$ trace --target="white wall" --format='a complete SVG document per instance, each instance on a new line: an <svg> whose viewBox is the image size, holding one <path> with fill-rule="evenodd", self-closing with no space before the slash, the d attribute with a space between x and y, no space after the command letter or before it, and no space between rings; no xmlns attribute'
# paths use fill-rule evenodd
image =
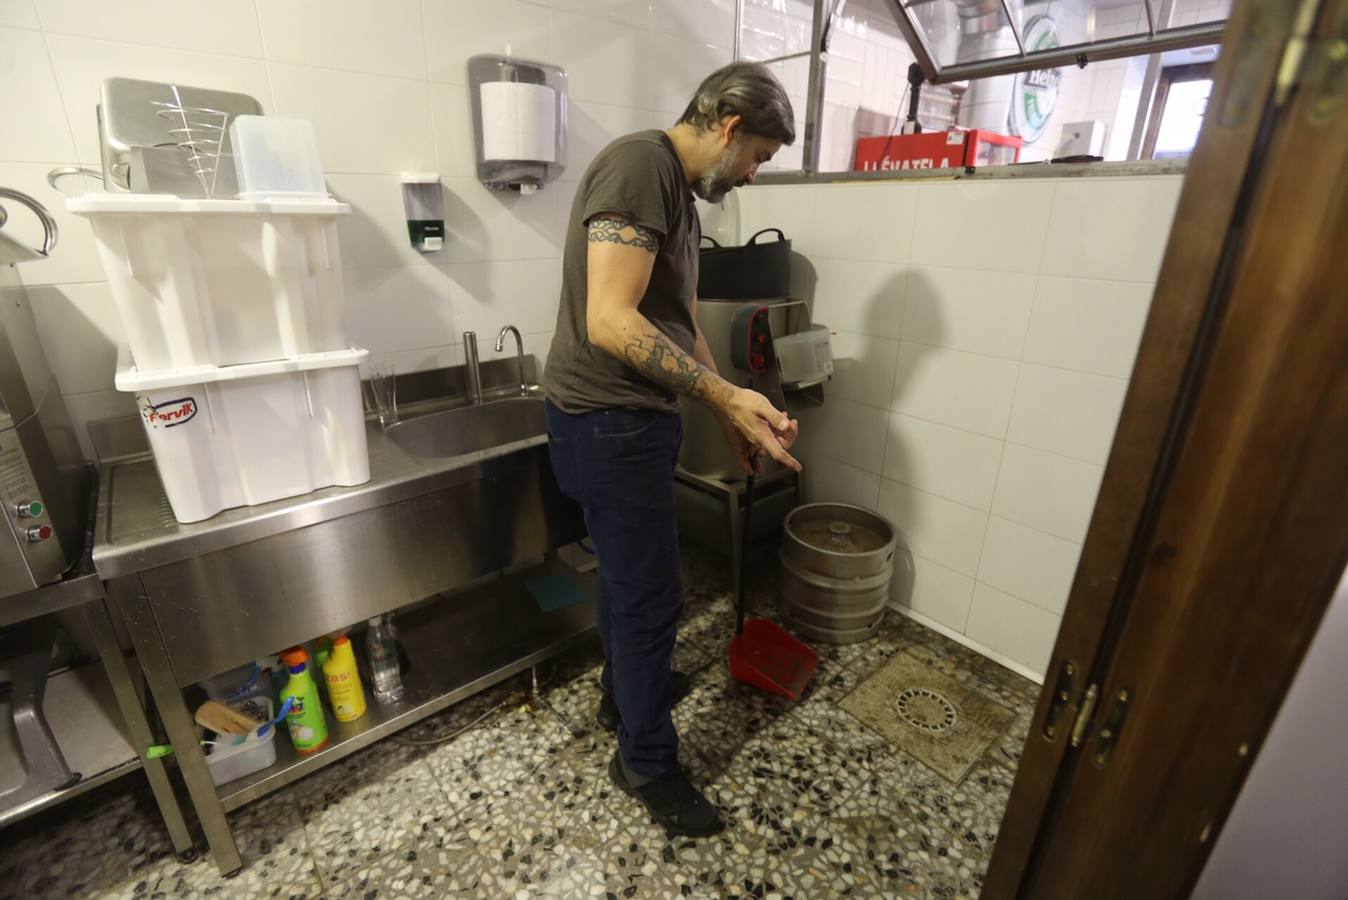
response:
<svg viewBox="0 0 1348 900"><path fill-rule="evenodd" d="M840 500L879 510L901 528L914 555L916 580L909 607L922 620L1028 673L1043 674L1059 624L1122 402L1179 192L1180 176L758 186L737 191L738 231L745 236L768 224L781 227L807 261L792 290L813 295L815 319L838 331L833 343L838 365L823 408L802 414L800 446L812 500Z"/></svg>
<svg viewBox="0 0 1348 900"><path fill-rule="evenodd" d="M1341 714L1344 690L1348 685L1348 577L1346 573L1315 637L1196 886L1193 900L1341 900L1348 895L1348 856L1343 852L1348 820L1348 719Z"/></svg>
<svg viewBox="0 0 1348 900"><path fill-rule="evenodd" d="M406 371L460 362L459 334L472 328L485 344L508 321L524 332L526 352L545 355L556 314L564 223L577 180L598 148L621 133L673 123L700 79L732 57L735 0L382 0L258 0L140 0L119 5L87 0L0 0L0 184L30 193L56 212L64 236L52 260L21 265L46 349L72 413L80 423L135 410L127 397L112 390L115 344L123 338L86 222L63 213L62 197L45 184L45 172L58 165L100 166L95 112L101 80L123 76L248 92L271 114L309 118L316 127L331 190L356 208L341 230L350 338ZM464 60L478 52L512 53L565 66L571 77L569 156L564 180L527 199L486 190L475 180ZM436 254L419 254L408 245L397 174L404 170L439 170L446 188L447 247ZM13 231L35 240L35 229L13 209Z"/></svg>

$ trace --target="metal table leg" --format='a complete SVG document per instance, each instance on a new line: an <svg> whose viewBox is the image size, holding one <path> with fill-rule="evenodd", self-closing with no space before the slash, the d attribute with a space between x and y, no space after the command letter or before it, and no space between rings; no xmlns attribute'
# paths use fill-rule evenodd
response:
<svg viewBox="0 0 1348 900"><path fill-rule="evenodd" d="M157 708L163 722L216 865L222 875L232 875L242 867L242 861L222 804L210 776L194 723L174 674L161 634L137 576L112 581L108 585L109 594L125 619Z"/></svg>
<svg viewBox="0 0 1348 900"><path fill-rule="evenodd" d="M195 856L194 844L162 759L147 758L145 750L156 742L139 694L109 616L105 600L101 599L83 605L84 614L134 747L140 756L144 770L175 851L184 862Z"/></svg>

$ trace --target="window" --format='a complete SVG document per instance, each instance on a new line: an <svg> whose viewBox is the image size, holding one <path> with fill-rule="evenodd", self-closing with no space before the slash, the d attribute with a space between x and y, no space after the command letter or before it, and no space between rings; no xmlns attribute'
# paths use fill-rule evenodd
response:
<svg viewBox="0 0 1348 900"><path fill-rule="evenodd" d="M1202 117L1193 113L1199 81L1159 85L1156 77L1182 56L1188 62L1216 57L1212 37L1220 35L1231 0L781 0L740 0L739 58L766 62L786 85L797 114L797 146L783 151L768 169L842 174L881 166L872 159L876 147L884 147L885 169L907 144L897 136L909 131L910 66L917 65L921 79L915 113L920 132L944 132L956 128L982 131L955 164L1043 161L1070 155L1098 156L1106 160L1186 156ZM813 16L822 18L822 54L812 53ZM809 85L813 63L822 76L812 99ZM1145 147L1139 122L1153 122ZM1160 91L1174 94L1171 104L1164 103ZM1164 121L1165 138L1155 142Z"/></svg>
<svg viewBox="0 0 1348 900"><path fill-rule="evenodd" d="M1197 141L1212 86L1211 64L1165 67L1160 78L1144 145L1143 158L1150 159L1185 158L1191 153Z"/></svg>

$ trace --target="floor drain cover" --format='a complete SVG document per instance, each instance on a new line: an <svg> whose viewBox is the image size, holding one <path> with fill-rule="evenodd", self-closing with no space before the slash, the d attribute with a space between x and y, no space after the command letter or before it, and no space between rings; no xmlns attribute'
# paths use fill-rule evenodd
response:
<svg viewBox="0 0 1348 900"><path fill-rule="evenodd" d="M909 725L931 734L940 734L953 728L957 720L957 712L955 706L946 698L940 694L925 688L908 688L899 693L895 701L895 706L902 720Z"/></svg>

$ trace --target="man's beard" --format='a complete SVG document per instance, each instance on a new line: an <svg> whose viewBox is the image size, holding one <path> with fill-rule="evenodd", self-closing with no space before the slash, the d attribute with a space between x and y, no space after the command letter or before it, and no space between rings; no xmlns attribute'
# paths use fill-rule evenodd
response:
<svg viewBox="0 0 1348 900"><path fill-rule="evenodd" d="M711 203L718 203L733 189L744 182L732 180L731 173L739 167L744 147L744 141L742 137L726 148L714 164L700 175L694 186L694 193L702 199Z"/></svg>

